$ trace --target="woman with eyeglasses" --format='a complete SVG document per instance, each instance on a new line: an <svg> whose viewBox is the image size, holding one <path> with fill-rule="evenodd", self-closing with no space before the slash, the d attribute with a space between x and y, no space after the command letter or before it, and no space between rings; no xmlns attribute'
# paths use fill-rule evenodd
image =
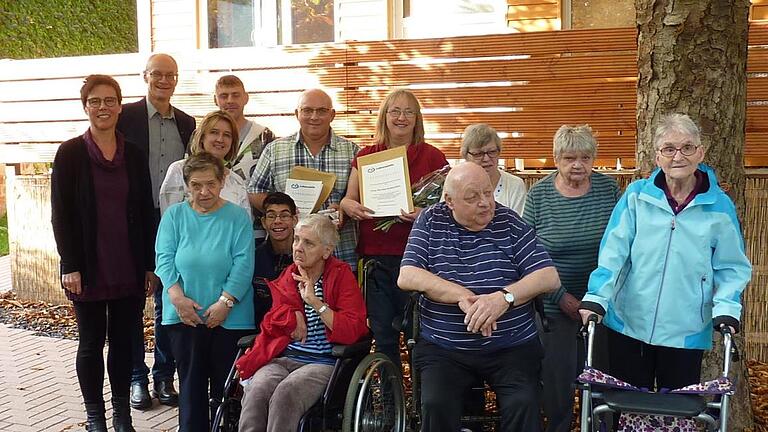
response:
<svg viewBox="0 0 768 432"><path fill-rule="evenodd" d="M561 280L561 289L542 299L550 331L539 333L546 353L542 361L542 407L547 420L546 432L570 432L574 398L572 384L583 368L585 355L583 344L575 337L581 325L581 318L578 311L581 299L586 292L589 275L596 268L600 241L614 207L620 196L620 190L615 180L607 175L595 172L593 168L598 145L589 125L572 126L562 125L555 134L553 141L553 155L557 170L538 181L529 191L523 214L524 221L532 227L554 263ZM595 354L593 360L595 367L605 370L607 366L607 348L604 328L598 328Z"/></svg>
<svg viewBox="0 0 768 432"><path fill-rule="evenodd" d="M687 115L673 114L662 119L654 133L657 169L647 178L631 183L613 211L601 243L597 269L590 276L587 293L582 302L580 312L584 320L592 313L599 315L608 329L610 374L636 386L651 389L674 389L699 382L703 352L712 347L712 330L724 325L738 331L741 314L741 295L751 276L751 265L745 254L743 238L733 202L719 186L714 171L703 163L705 152L697 125Z"/></svg>
<svg viewBox="0 0 768 432"><path fill-rule="evenodd" d="M190 146L190 156L205 152L209 153L221 160L227 166L237 153L237 143L239 143L238 129L235 120L225 111L217 110L206 115L192 136ZM185 158L172 163L169 167L159 192L159 202L161 214L165 212L170 205L183 201L189 194L182 175ZM251 206L248 199L245 181L238 175L230 175L230 169L225 167L225 177L221 197L243 208L252 219Z"/></svg>
<svg viewBox="0 0 768 432"><path fill-rule="evenodd" d="M360 204L357 158L366 155L402 146L406 146L410 181L413 185L425 175L443 167L448 163L443 153L438 149L424 142L424 126L419 101L410 90L398 89L390 93L382 102L379 108L375 136L376 144L361 149L353 162L345 197L341 202L342 209L351 218L359 222L358 253L365 261L374 260L378 263L368 274L369 280L366 301L368 306L371 328L376 344L376 350L385 354L396 364L400 365L399 346L399 333L392 328L393 318L402 315L408 296L396 286L401 262L412 224L422 209L416 208L411 212L402 211L400 218L402 222L395 224L386 232L374 229L377 216L369 209Z"/></svg>
<svg viewBox="0 0 768 432"><path fill-rule="evenodd" d="M474 124L467 127L464 132L460 151L463 158L467 161L480 165L490 177L491 184L495 185L494 194L496 201L522 215L526 197L526 187L524 181L520 178L511 174L500 168L498 162L501 151L501 140L495 129L486 124Z"/></svg>
<svg viewBox="0 0 768 432"><path fill-rule="evenodd" d="M116 131L116 123L121 110L121 90L114 78L104 75L89 75L80 90L81 101L90 125L84 134L61 144L55 156L51 178L52 222L54 235L61 260L61 283L66 295L73 303L79 334L76 370L87 413L86 430L91 431L107 431L103 393L105 338L109 339L107 369L111 388L113 409L112 422L114 429L121 432L134 431L130 415L129 394L132 367L131 338L141 326L144 297L154 291L154 209L147 160L141 151Z"/></svg>

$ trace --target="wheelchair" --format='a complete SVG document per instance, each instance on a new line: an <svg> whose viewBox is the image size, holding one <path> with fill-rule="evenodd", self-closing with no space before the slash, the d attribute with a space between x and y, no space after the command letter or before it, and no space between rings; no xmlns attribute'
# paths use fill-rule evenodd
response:
<svg viewBox="0 0 768 432"><path fill-rule="evenodd" d="M351 345L332 345L332 352L335 362L331 376L322 397L302 416L297 429L298 432L339 431L348 432L406 432L406 412L400 367L394 364L384 355L370 352L372 342L369 338ZM212 432L237 432L241 409L240 401L244 392L239 383L238 373L233 363L225 383L222 400L210 400L212 408L218 406L212 425ZM242 337L238 342L238 353L236 358L240 358L253 343L257 335Z"/></svg>
<svg viewBox="0 0 768 432"><path fill-rule="evenodd" d="M724 361L721 377L715 380L663 393L653 393L634 388L626 388L626 384L612 377L595 382L590 376L604 375L592 368L592 357L594 341L594 332L598 319L597 315L591 315L583 331L587 347L586 366L577 385L581 388L582 396L580 431L601 431L607 426L605 418L607 414L626 417L618 417L618 430L633 430L631 425L624 426L626 420L651 424L663 421L665 425L672 424L674 430L686 431L691 430L700 430L699 424L704 424L706 432L724 432L728 430L728 410L729 398L733 391L733 385L728 378L731 360L737 361L738 353L729 328L724 326L719 330L722 335L722 348L724 352ZM714 396L712 401L705 400L706 395Z"/></svg>

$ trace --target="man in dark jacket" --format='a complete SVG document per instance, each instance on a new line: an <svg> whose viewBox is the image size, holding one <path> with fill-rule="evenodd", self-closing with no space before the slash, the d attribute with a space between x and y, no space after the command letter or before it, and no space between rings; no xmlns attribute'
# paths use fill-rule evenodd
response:
<svg viewBox="0 0 768 432"><path fill-rule="evenodd" d="M171 56L164 54L153 54L148 60L143 76L148 86L146 97L136 102L123 105L117 126L118 130L123 133L127 141L134 143L144 153L148 160L155 210L155 222L159 223L160 215L158 197L159 189L164 179L169 165L173 162L183 158L192 133L195 128L195 119L182 111L172 106L170 102L178 81L178 66ZM171 353L168 337L161 324L162 308L162 289L158 287L154 294L155 312L155 339L154 362L152 370L155 395L161 404L175 406L178 402L178 395L173 385L175 369L175 361ZM144 361L144 350L143 329L137 329L133 352L133 372L130 397L131 406L137 409L148 409L152 403L148 388L148 376L149 370Z"/></svg>

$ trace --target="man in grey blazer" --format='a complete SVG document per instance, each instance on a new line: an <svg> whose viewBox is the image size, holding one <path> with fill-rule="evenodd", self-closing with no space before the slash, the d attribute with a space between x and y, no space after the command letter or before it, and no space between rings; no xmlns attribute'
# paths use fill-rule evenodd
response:
<svg viewBox="0 0 768 432"><path fill-rule="evenodd" d="M127 142L131 142L144 152L148 159L155 209L156 227L160 217L158 195L160 186L165 177L169 164L183 158L189 141L196 124L195 119L177 108L171 105L170 100L174 93L178 80L178 67L176 61L168 54L153 54L148 60L143 74L147 87L147 96L136 102L124 104L116 127L124 135ZM159 285L154 294L155 312L155 337L154 364L152 369L154 394L161 404L176 406L178 402L178 395L173 385L175 369L175 361L172 355L167 334L161 323L162 315L162 289ZM143 410L151 407L152 402L148 388L149 382L148 376L149 370L144 361L144 348L143 329L137 329L133 352L133 372L130 399L132 407Z"/></svg>

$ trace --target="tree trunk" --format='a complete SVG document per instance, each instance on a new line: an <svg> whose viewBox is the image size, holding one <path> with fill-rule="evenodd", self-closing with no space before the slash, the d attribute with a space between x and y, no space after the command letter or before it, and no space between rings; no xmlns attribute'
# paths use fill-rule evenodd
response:
<svg viewBox="0 0 768 432"><path fill-rule="evenodd" d="M658 120L666 114L677 112L687 114L700 126L706 153L705 162L714 168L723 189L727 191L735 203L740 217L743 213L745 180L743 165L743 153L745 140L746 74L749 0L636 0L638 40L637 165L642 175L647 175L655 166L655 150L653 146L653 133ZM731 400L731 430L742 431L753 427L746 366L743 360L734 364L731 375L739 390ZM705 379L720 375L722 367L722 350L717 336L715 349L705 356L703 375ZM743 338L739 337L737 343L743 353Z"/></svg>

